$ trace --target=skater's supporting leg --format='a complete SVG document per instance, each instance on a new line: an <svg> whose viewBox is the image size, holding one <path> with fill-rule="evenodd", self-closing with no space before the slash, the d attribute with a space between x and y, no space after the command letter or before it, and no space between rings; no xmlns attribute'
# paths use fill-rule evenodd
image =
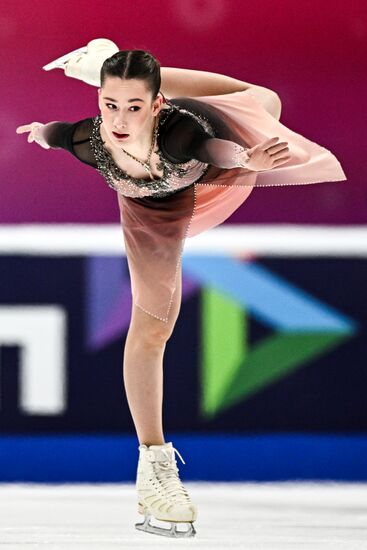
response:
<svg viewBox="0 0 367 550"><path fill-rule="evenodd" d="M146 516L144 522L136 524L136 528L140 530L172 537L190 537L196 534L193 524L197 515L197 510L180 480L171 441L165 444L162 423L163 381L163 356L167 342L173 331L180 310L182 291L182 273L181 268L177 275L177 283L167 323L158 320L143 311L134 304L131 321L124 351L124 379L127 398L139 441L139 458L136 484L139 502L138 511ZM152 516L170 524L170 528L153 526L149 523ZM177 526L177 522L190 525L182 532Z"/></svg>
<svg viewBox="0 0 367 550"><path fill-rule="evenodd" d="M196 532L193 523L197 518L197 510L179 476L179 471L174 454L176 452L183 463L185 463L177 449L173 448L172 441L164 445L138 446L140 451L137 472L136 486L138 493L138 512L145 515L144 522L135 524L137 529L148 532L177 538L195 536ZM156 519L169 524L169 528L156 526L149 521L152 516ZM182 530L183 524L188 524L186 528Z"/></svg>
<svg viewBox="0 0 367 550"><path fill-rule="evenodd" d="M159 445L165 443L162 424L163 380L163 357L167 341L172 333L180 310L182 287L182 274L179 270L177 277L177 285L169 315L169 321L165 323L149 315L133 304L131 321L126 341L124 353L124 380L126 395L137 433L139 444L152 445Z"/></svg>

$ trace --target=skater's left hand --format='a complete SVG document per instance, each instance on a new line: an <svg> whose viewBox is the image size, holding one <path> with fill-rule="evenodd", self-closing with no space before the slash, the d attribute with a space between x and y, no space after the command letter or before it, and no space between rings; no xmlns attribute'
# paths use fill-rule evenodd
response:
<svg viewBox="0 0 367 550"><path fill-rule="evenodd" d="M244 167L245 167L253 171L264 171L273 169L289 161L291 157L289 151L288 142L284 141L278 141L280 137L274 137L265 140L253 147L246 150L243 154Z"/></svg>
<svg viewBox="0 0 367 550"><path fill-rule="evenodd" d="M26 132L30 132L27 139L28 143L30 143L34 141L44 148L49 149L50 147L45 140L42 135L42 129L45 125L41 123L37 122L33 122L29 124L17 127L15 132L19 134Z"/></svg>

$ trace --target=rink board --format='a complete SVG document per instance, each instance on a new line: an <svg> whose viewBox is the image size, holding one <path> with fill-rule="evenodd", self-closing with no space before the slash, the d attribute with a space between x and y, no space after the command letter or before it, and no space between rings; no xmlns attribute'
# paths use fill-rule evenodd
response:
<svg viewBox="0 0 367 550"><path fill-rule="evenodd" d="M241 436L231 434L215 435L187 435L166 433L166 441L172 441L185 461L185 466L177 459L181 479L191 481L248 481L261 482L298 480L309 481L367 481L367 436L340 435L336 436L326 435L281 434ZM138 457L136 436L118 436L114 435L96 436L63 436L1 436L0 441L0 469L2 482L12 482L63 483L67 482L104 483L134 482L136 478L136 468Z"/></svg>
<svg viewBox="0 0 367 550"><path fill-rule="evenodd" d="M164 367L165 382L164 421L166 440L171 440L187 462L179 468L184 478L195 480L271 480L308 479L366 480L366 458L367 417L365 404L366 372L366 326L367 233L364 227L276 226L221 227L186 242L183 260L183 300L179 319L166 349ZM1 226L0 235L0 481L133 481L136 473L137 442L122 383L122 354L131 312L131 291L120 226L42 226Z"/></svg>

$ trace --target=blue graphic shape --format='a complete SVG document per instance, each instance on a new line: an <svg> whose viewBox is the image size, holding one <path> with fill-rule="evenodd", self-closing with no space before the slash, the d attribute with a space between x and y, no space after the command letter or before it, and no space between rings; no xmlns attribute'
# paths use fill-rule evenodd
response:
<svg viewBox="0 0 367 550"><path fill-rule="evenodd" d="M325 331L355 332L358 325L355 321L278 276L270 272L265 268L252 262L240 261L228 256L183 255L183 268L203 286L210 286L226 294L250 311L255 318L265 325L269 326L278 331Z"/></svg>

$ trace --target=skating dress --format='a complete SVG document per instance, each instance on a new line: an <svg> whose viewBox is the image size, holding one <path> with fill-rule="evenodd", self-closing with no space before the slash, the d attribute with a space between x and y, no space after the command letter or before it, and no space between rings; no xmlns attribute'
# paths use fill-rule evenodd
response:
<svg viewBox="0 0 367 550"><path fill-rule="evenodd" d="M101 115L74 122L52 122L44 126L43 136L52 148L63 148L69 151L79 160L97 169L110 187L116 191L130 276L133 303L150 315L164 322L168 321L178 271L181 267L182 255L185 239L196 235L223 222L247 199L254 187L318 183L347 180L339 161L329 150L289 129L267 112L259 102L246 90L229 94L194 98L182 97L166 100L165 108L158 113L157 153L161 162L156 167L164 172L161 178L152 180L131 177L116 164L105 147L100 133ZM277 136L288 143L290 159L279 167L254 173L241 166L240 155L244 148L252 147L266 139Z"/></svg>

